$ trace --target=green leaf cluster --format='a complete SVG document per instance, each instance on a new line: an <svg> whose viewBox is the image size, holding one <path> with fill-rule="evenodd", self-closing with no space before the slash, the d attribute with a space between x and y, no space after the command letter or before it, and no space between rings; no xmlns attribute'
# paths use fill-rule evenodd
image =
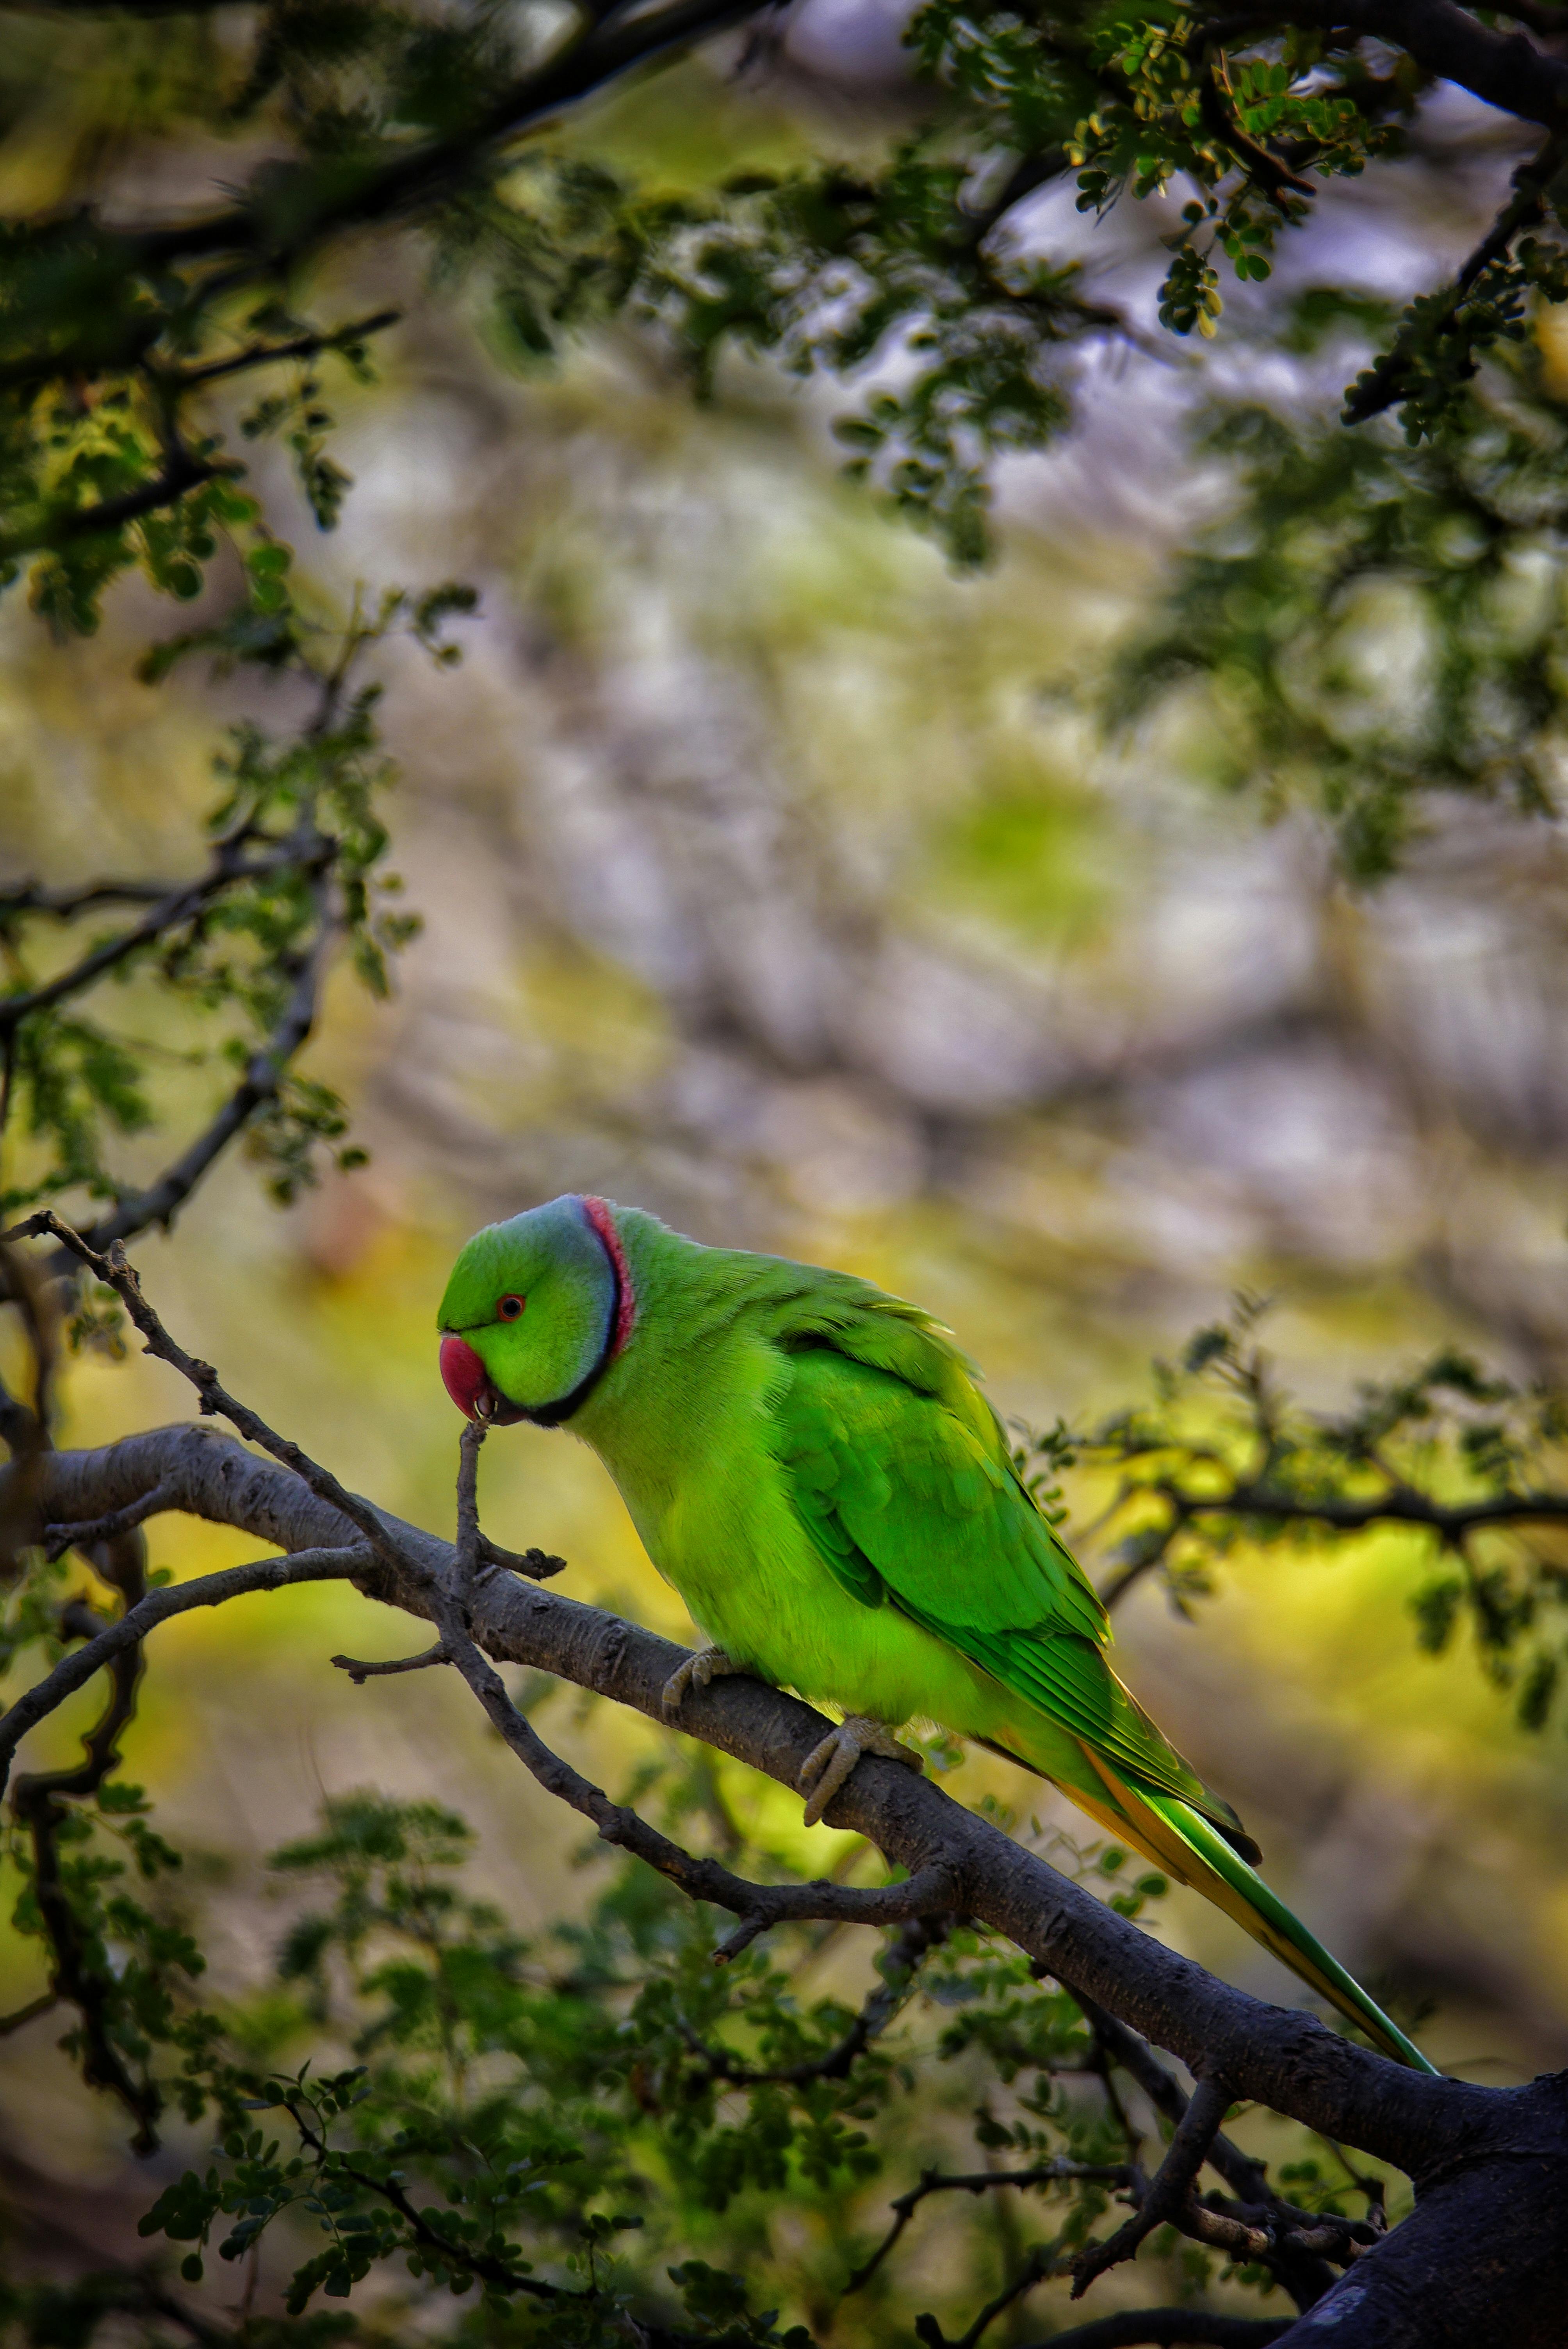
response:
<svg viewBox="0 0 1568 2349"><path fill-rule="evenodd" d="M96 1974L115 1984L111 2030L147 2085L218 2134L154 2199L140 2231L174 2250L186 2283L263 2252L298 2324L376 2279L380 2306L417 2328L455 2300L460 2338L601 2345L649 2323L668 2339L805 2349L847 2291L879 2329L905 2302L895 2260L874 2261L880 2186L907 2182L913 2159L948 2154L961 2177L989 2166L1029 2169L1025 2251L1043 2278L1093 2231L1130 2150L1124 2111L1109 2087L1090 2095L1097 2044L1076 2002L985 1933L909 1927L884 1940L874 1984L858 2009L820 1983L831 1930L797 1927L718 1968L719 1920L631 1861L618 1864L580 1920L529 1939L464 1882L476 1846L465 1821L438 1804L355 1794L327 1804L318 1831L273 1855L274 1878L304 1897L278 1947L272 1983L228 2011L200 2004L201 1951L187 1920L126 1889L131 1872L157 1889L179 1859L148 1826L141 1792L111 1779L59 1829L67 1897ZM727 1858L781 1871L780 1855L740 1837L709 1754L678 1773L644 1774L642 1794L661 1784L670 1824L719 1839ZM110 2318L157 2316L108 2280L72 2304L16 2293L5 2310L17 2338L42 2349L69 2315L83 2348ZM950 2245L944 2307L983 2293L993 2264L992 2210L965 2193L928 2216ZM1056 1864L1109 1890L1126 1872L1126 1854L1054 1839ZM782 2198L814 2237L803 2260L769 2247L768 2214ZM41 1933L25 1847L14 1841L23 1930ZM1166 1889L1148 1876L1118 1906L1130 1915Z"/></svg>

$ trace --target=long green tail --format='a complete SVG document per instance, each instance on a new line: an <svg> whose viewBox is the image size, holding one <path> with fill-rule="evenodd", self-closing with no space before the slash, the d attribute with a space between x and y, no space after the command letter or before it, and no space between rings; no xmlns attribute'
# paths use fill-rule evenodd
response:
<svg viewBox="0 0 1568 2349"><path fill-rule="evenodd" d="M1202 1893L1303 1980L1360 2026L1385 2053L1420 2072L1438 2077L1437 2070L1208 1820L1184 1801L1132 1782L1085 1745L1085 1749L1134 1836L1158 1865Z"/></svg>

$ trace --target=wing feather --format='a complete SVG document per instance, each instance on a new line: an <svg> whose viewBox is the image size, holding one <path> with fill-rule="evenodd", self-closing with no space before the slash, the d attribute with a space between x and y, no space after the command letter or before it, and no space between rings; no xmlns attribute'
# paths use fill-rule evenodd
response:
<svg viewBox="0 0 1568 2349"><path fill-rule="evenodd" d="M929 1347L917 1384L892 1364L911 1333L886 1347L886 1323L845 1326L841 1312L830 1332L819 1316L810 1334L791 1330L791 1376L774 1406L775 1442L799 1511L820 1557L847 1590L867 1606L890 1604L1136 1777L1231 1826L1232 1817L1171 1746L1109 1668L1101 1651L1110 1634L1099 1598L1015 1475L1004 1432L952 1349L934 1363L930 1331L913 1331Z"/></svg>

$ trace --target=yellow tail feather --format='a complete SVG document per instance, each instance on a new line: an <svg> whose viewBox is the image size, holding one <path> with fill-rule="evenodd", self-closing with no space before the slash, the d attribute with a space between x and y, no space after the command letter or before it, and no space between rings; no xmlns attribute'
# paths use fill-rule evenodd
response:
<svg viewBox="0 0 1568 2349"><path fill-rule="evenodd" d="M1436 2070L1243 1859L1231 1849L1212 1825L1186 1805L1134 1785L1086 1743L1080 1746L1115 1806L1102 1810L1073 1788L1074 1799L1171 1876L1202 1893L1305 1982L1368 2034L1385 2054L1427 2073Z"/></svg>

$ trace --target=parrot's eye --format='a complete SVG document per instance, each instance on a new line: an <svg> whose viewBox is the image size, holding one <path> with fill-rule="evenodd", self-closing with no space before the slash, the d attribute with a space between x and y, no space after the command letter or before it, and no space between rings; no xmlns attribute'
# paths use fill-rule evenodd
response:
<svg viewBox="0 0 1568 2349"><path fill-rule="evenodd" d="M504 1321L514 1321L521 1316L525 1309L525 1299L521 1295L509 1294L499 1299L495 1310L498 1319Z"/></svg>

